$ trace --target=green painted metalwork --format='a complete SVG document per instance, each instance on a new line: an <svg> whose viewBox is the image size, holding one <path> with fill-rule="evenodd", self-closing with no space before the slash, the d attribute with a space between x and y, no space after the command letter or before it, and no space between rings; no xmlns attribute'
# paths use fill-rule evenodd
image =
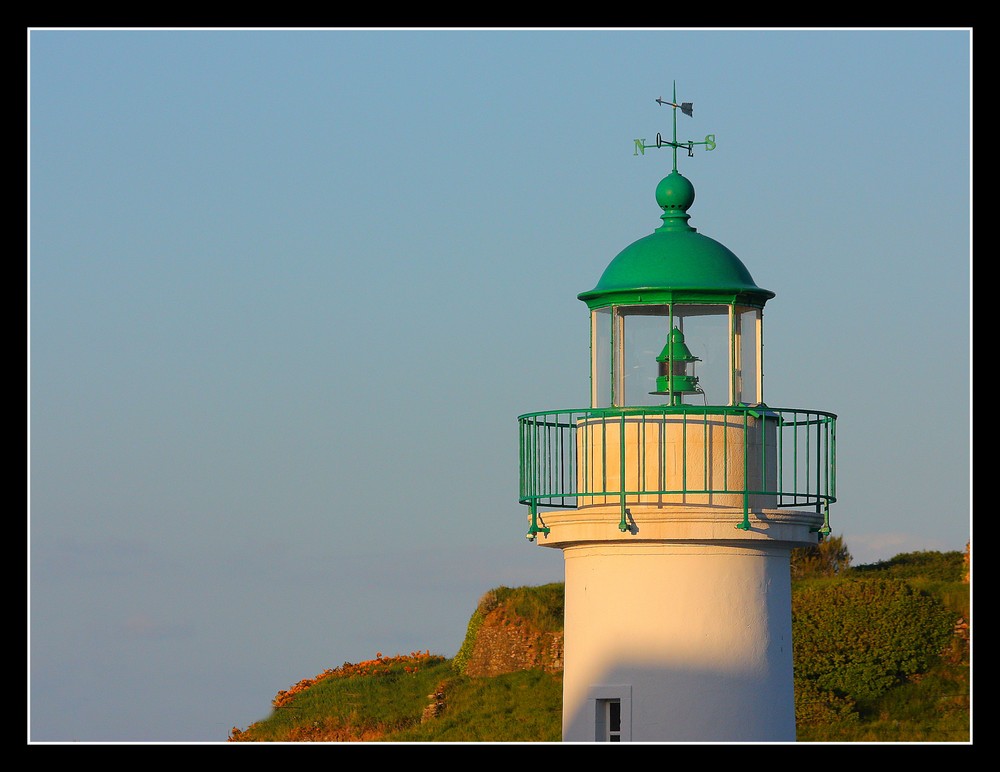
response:
<svg viewBox="0 0 1000 772"><path fill-rule="evenodd" d="M634 140L634 155L645 154L645 149L668 147L672 149L673 159L673 171L677 172L677 150L682 148L688 150L688 157L693 156L693 150L695 145L704 145L708 152L716 148L715 135L707 135L704 141L697 142L689 140L683 143L677 141L677 109L681 110L683 114L693 118L693 103L676 103L676 81L673 85L673 101L669 102L659 98L655 99L658 104L672 107L673 125L673 140L664 140L658 132L655 145L645 145L645 138Z"/></svg>
<svg viewBox="0 0 1000 772"><path fill-rule="evenodd" d="M671 405L679 404L683 394L700 393L697 377L684 371L685 364L702 361L691 353L685 342L683 333L679 328L673 327L661 352L655 359L659 366L659 372L656 379L656 391L651 394L669 396Z"/></svg>
<svg viewBox="0 0 1000 772"><path fill-rule="evenodd" d="M750 530L751 496L770 497L778 509L808 508L825 515L819 533L829 534L829 506L836 501L836 415L825 411L758 406L663 406L596 408L534 412L519 416L520 456L520 503L529 506L530 522L527 539L549 532L539 507L572 508L608 498L619 501L620 519L617 527L623 532L631 530L629 503L643 497L691 495L742 495L744 517L733 527ZM623 422L637 422L644 438L647 420L662 421L670 416L681 422L680 472L673 481L667 473L665 447L642 442L632 452L620 427ZM722 441L722 468L714 467L721 485L709 486L706 471L701 478L689 471L689 436L701 431L702 470L712 469L707 438L713 421L722 418L723 431L742 431L743 460L733 460L728 451L728 441ZM770 460L766 441L756 450L750 446L748 428L772 421L776 431L775 458ZM607 442L612 431L618 434L617 484L609 486ZM632 478L641 484L628 488L626 470L636 471ZM652 488L644 484L648 478L671 484ZM591 481L587 490L581 490L580 480ZM750 469L760 469L759 479L750 474ZM600 447L600 455L590 453L591 447ZM734 488L731 479L743 480ZM775 478L768 484L769 470Z"/></svg>
<svg viewBox="0 0 1000 772"><path fill-rule="evenodd" d="M626 445L625 441L626 435L626 431L619 431L619 480L625 481L626 477ZM621 516L619 524L619 531L624 532L629 530L627 523L627 519L628 515L626 494L624 485L622 485L620 495L620 508ZM606 416L604 423L606 427Z"/></svg>
<svg viewBox="0 0 1000 772"><path fill-rule="evenodd" d="M656 147L670 147L673 152L673 170L656 187L656 200L663 212L661 225L651 234L634 242L619 253L607 267L594 289L577 295L592 309L615 304L676 303L727 303L762 307L775 293L757 286L746 267L734 253L720 243L697 232L688 222L690 216L687 211L695 200L694 186L677 169L677 150L685 147L692 156L694 146L704 144L709 151L715 147L714 135L709 135L704 142L677 142L677 108L687 115L692 115L693 104L676 102L676 83L673 102L657 101L673 108L674 133L671 141L663 140L658 133ZM635 140L637 153L655 145L646 145L644 140Z"/></svg>

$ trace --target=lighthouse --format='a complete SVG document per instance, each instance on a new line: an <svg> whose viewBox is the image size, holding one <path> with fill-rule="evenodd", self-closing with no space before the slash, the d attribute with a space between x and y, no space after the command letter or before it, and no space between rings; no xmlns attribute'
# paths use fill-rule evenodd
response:
<svg viewBox="0 0 1000 772"><path fill-rule="evenodd" d="M673 167L654 190L662 224L617 253L591 290L577 294L588 310L590 404L586 407L525 413L519 417L520 502L528 507L528 541L562 551L565 575L564 666L562 737L565 742L789 742L795 741L790 560L792 549L816 545L829 531L829 507L836 499L836 415L826 411L768 405L764 392L764 307L776 294L759 286L734 252L689 224L695 186L678 171L678 150L715 149L715 136L678 142L677 121L693 117L693 104L677 101L675 85L672 101L656 99L673 114L672 138L635 139L635 156L656 149L672 153Z"/></svg>

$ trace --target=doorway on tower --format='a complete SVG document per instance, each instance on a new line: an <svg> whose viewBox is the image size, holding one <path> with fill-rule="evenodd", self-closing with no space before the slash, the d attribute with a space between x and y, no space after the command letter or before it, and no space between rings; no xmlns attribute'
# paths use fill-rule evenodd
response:
<svg viewBox="0 0 1000 772"><path fill-rule="evenodd" d="M598 700L598 709L601 714L601 723L597 732L598 741L621 742L621 701L617 699Z"/></svg>
<svg viewBox="0 0 1000 772"><path fill-rule="evenodd" d="M594 727L594 740L598 742L622 742L631 740L631 687L627 685L593 687L590 691L589 700L593 705Z"/></svg>

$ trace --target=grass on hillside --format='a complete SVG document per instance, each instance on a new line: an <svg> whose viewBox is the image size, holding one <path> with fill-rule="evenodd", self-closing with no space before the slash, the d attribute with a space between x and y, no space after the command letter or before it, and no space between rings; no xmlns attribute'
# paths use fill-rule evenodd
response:
<svg viewBox="0 0 1000 772"><path fill-rule="evenodd" d="M274 701L271 715L242 731L235 727L230 734L231 741L335 741L376 739L384 734L406 728L419 719L437 685L452 673L450 660L429 653L385 658L379 653L375 659L356 664L346 663L340 668L325 671L313 679L304 679L287 692L279 692Z"/></svg>
<svg viewBox="0 0 1000 772"><path fill-rule="evenodd" d="M561 735L562 675L527 670L499 676L478 678L458 676L448 682L445 693L446 707L442 714L431 721L384 736L382 740L400 742L560 742Z"/></svg>
<svg viewBox="0 0 1000 772"><path fill-rule="evenodd" d="M531 669L494 677L472 678L456 673L452 660L426 655L398 656L371 661L384 666L368 669L347 663L343 667L302 682L291 692L279 692L271 715L243 730L234 727L229 740L239 742L343 742L348 741L395 742L558 742L561 737L562 676ZM437 714L424 722L427 711ZM441 702L440 713L430 707Z"/></svg>

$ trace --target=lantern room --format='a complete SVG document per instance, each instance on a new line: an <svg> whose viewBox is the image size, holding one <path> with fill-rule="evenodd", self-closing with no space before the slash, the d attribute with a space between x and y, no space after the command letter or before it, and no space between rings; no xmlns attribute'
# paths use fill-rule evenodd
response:
<svg viewBox="0 0 1000 772"><path fill-rule="evenodd" d="M590 308L591 362L591 407L625 407L663 405L753 405L763 403L762 310L774 293L758 287L740 259L724 245L697 232L688 222L695 195L693 185L675 169L656 186L656 202L663 211L661 227L629 245L612 260L594 288L577 296Z"/></svg>

